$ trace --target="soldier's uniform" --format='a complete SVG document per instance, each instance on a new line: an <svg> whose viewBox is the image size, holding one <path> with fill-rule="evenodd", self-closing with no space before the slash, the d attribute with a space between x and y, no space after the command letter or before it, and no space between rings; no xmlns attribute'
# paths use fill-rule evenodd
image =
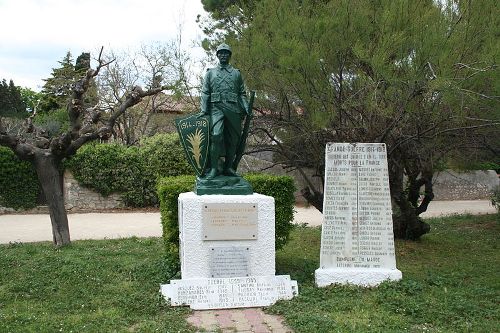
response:
<svg viewBox="0 0 500 333"><path fill-rule="evenodd" d="M232 164L235 158L236 150L242 134L242 121L245 115L247 104L244 83L241 74L239 70L228 64L224 66L219 65L208 70L204 79L201 95L201 112L210 115L211 125L211 141L210 155L217 155L216 158L210 158L211 168L217 168L213 165L219 156L225 156L224 170L232 168ZM225 149L224 153L221 148Z"/></svg>

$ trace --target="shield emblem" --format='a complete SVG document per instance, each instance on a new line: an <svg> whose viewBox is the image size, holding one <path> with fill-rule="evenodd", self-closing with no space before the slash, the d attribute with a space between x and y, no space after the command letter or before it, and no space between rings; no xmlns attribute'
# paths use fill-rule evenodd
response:
<svg viewBox="0 0 500 333"><path fill-rule="evenodd" d="M208 116L193 115L183 118L177 118L175 121L176 127L179 134L182 145L188 161L195 170L197 175L200 176L203 174L208 158L210 129Z"/></svg>

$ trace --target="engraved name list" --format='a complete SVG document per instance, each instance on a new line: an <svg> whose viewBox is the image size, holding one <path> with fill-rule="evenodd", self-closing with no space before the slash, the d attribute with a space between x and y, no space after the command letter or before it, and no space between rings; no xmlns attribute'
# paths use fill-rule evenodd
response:
<svg viewBox="0 0 500 333"><path fill-rule="evenodd" d="M326 153L325 191L323 212L324 218L321 243L320 268L386 268L391 269L396 267L391 212L391 204L385 145L374 143L333 143L327 145Z"/></svg>

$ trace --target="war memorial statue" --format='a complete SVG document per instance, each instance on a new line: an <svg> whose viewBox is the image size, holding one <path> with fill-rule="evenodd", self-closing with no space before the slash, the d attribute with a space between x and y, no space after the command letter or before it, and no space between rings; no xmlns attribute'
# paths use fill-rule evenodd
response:
<svg viewBox="0 0 500 333"><path fill-rule="evenodd" d="M174 306L188 305L193 309L220 309L269 306L282 299L290 299L298 294L297 281L291 280L290 275L276 275L275 258L275 201L273 197L253 192L252 186L235 172L244 152L250 122L254 94L247 100L241 72L228 64L232 53L228 44L221 44L217 49L218 66L207 71L204 80L201 95L201 109L198 113L175 121L185 153L197 176L194 191L180 193L178 197L179 254L181 265L181 278L160 286L161 294Z"/></svg>
<svg viewBox="0 0 500 333"><path fill-rule="evenodd" d="M252 115L253 91L249 102L247 99L244 82L240 71L229 64L232 53L230 46L223 43L217 47L216 55L219 61L219 65L213 68L208 69L204 79L201 94L201 109L199 114L185 118L177 119L176 124L188 160L198 175L195 188L196 194L252 194L253 191L249 183L236 173L238 165L244 152L250 122Z"/></svg>

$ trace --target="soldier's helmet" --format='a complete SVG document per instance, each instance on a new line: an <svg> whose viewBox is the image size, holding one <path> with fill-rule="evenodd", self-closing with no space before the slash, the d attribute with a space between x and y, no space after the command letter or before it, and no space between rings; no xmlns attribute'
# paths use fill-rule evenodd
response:
<svg viewBox="0 0 500 333"><path fill-rule="evenodd" d="M224 43L220 44L217 48L216 53L217 54L222 50L226 50L230 52L232 55L232 51L229 45Z"/></svg>

